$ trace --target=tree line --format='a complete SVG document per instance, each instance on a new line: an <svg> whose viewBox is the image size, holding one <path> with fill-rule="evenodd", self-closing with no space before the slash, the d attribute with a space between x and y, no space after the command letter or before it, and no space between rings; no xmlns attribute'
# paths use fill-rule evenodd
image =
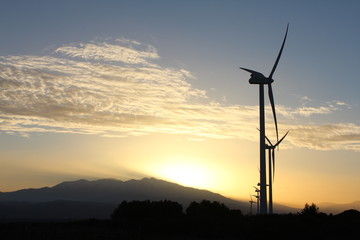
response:
<svg viewBox="0 0 360 240"><path fill-rule="evenodd" d="M245 215L239 210L232 210L222 203L213 201L204 200L200 202L191 202L189 206L184 210L181 204L171 201L140 201L122 202L114 211L111 216L113 223L118 227L138 234L145 233L190 233L205 239L210 238L220 239L225 238L235 238L247 236L251 239L255 236L259 238L270 236L281 236L293 239L303 239L307 236L322 238L326 237L329 239L346 236L360 236L357 225L360 224L360 213L355 210L350 210L338 215L328 215L319 211L319 209L314 203L310 204L306 203L303 209L299 213L264 215Z"/></svg>
<svg viewBox="0 0 360 240"><path fill-rule="evenodd" d="M110 220L91 219L78 221L54 222L10 222L0 223L0 239L34 239L38 240L47 239L57 240L76 239L92 240L99 239L103 240L122 239L223 239L263 239L267 238L288 239L360 239L360 212L353 210L349 210L337 215L322 214L315 204L305 204L304 208L298 213L265 215L245 215L239 210L232 210L220 202L204 200L200 202L191 202L185 210L180 203L166 200L161 201L122 201L112 212Z"/></svg>
<svg viewBox="0 0 360 240"><path fill-rule="evenodd" d="M239 210L231 210L226 206L222 203L215 201L212 202L207 200L204 200L199 203L194 201L183 211L183 206L177 202L167 200L159 201L151 201L148 200L144 201L132 201L130 202L124 201L112 212L111 219L116 222L127 221L138 221L144 219L169 219L187 217L189 218L213 220L226 218L232 215L243 216L242 212Z"/></svg>
<svg viewBox="0 0 360 240"><path fill-rule="evenodd" d="M305 239L309 236L312 238L342 239L346 237L360 236L360 232L358 229L360 222L360 212L353 210L349 210L337 215L327 214L320 212L319 208L314 203L310 204L306 203L303 209L297 213L265 215L245 215L239 210L231 210L221 202L204 200L200 202L191 202L189 206L184 210L179 203L171 201L142 201L122 202L114 211L111 216L112 221L115 226L137 234L152 234L156 233L167 234L175 234L194 235L202 239L236 239L246 237L252 239L263 238L271 236L281 237L289 239Z"/></svg>

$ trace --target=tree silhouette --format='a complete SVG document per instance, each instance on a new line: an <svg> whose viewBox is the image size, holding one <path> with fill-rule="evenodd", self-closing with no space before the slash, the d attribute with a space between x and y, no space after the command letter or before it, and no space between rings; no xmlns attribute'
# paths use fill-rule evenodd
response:
<svg viewBox="0 0 360 240"><path fill-rule="evenodd" d="M136 221L144 219L163 219L179 217L183 215L182 207L179 203L167 200L163 201L157 201L151 202L148 200L144 201L130 201L132 202L123 201L113 212L111 216L112 220L117 221Z"/></svg>
<svg viewBox="0 0 360 240"><path fill-rule="evenodd" d="M313 202L310 206L308 203L306 203L304 208L302 209L301 214L310 216L319 214L319 209Z"/></svg>
<svg viewBox="0 0 360 240"><path fill-rule="evenodd" d="M179 203L166 200L164 201L156 201L152 202L148 201L130 201L132 202L123 201L112 213L111 217L114 223L129 234L128 239L142 239L143 236L159 233L169 233L181 228L180 224L183 216L182 206Z"/></svg>
<svg viewBox="0 0 360 240"><path fill-rule="evenodd" d="M201 203L193 202L192 202L186 210L186 215L191 218L198 218L211 220L216 219L220 219L225 217L229 215L230 211L230 209L222 203L220 203L216 201L211 202L207 200L203 200Z"/></svg>

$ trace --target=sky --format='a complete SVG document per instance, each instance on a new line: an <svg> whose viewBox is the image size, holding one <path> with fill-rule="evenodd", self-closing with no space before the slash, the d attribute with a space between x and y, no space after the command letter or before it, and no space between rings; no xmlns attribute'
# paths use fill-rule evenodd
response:
<svg viewBox="0 0 360 240"><path fill-rule="evenodd" d="M38 1L2 0L0 11L0 191L12 191L24 188L35 188L54 185L65 180L113 178L124 180L154 177L193 187L210 190L235 199L248 200L259 180L259 123L258 86L248 84L249 73L238 69L244 67L261 72L266 76L270 73L284 37L286 26L289 22L288 38L274 76L273 88L280 136L290 131L276 153L276 172L273 190L274 201L292 206L324 202L345 203L360 200L360 105L360 81L358 73L360 60L359 2L354 0L282 1L189 0L177 1L114 0L94 1L90 0ZM271 109L266 95L266 135L275 142L275 132Z"/></svg>

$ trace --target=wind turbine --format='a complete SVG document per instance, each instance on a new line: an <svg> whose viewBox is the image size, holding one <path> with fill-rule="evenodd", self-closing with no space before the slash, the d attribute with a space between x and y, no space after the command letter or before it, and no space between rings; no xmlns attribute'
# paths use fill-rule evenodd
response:
<svg viewBox="0 0 360 240"><path fill-rule="evenodd" d="M257 200L257 214L261 213L260 212L260 203L259 205L260 201L260 190L256 187L254 186L256 194L257 195L253 195Z"/></svg>
<svg viewBox="0 0 360 240"><path fill-rule="evenodd" d="M272 185L275 175L275 149L283 140L287 135L289 132L288 130L285 135L274 145L273 145L269 139L265 136L266 139L270 145L267 145L266 143L266 149L270 150L268 151L269 155L268 154L269 162L268 161L269 168L269 210L269 214L273 214L273 206L272 189Z"/></svg>
<svg viewBox="0 0 360 240"><path fill-rule="evenodd" d="M249 80L250 84L259 84L259 104L260 142L260 214L267 214L267 201L266 178L266 172L265 139L265 122L264 99L264 85L268 85L268 94L271 106L274 119L277 140L278 142L278 130L274 99L273 95L272 86L271 84L275 81L272 78L277 66L281 56L287 36L289 24L288 23L286 30L285 36L283 41L279 52L273 67L268 77L265 77L262 73L249 69L241 67L239 68L252 74Z"/></svg>
<svg viewBox="0 0 360 240"><path fill-rule="evenodd" d="M255 200L254 202L251 194L250 195L250 202L249 200L250 204L250 215L253 215L253 203L255 203Z"/></svg>

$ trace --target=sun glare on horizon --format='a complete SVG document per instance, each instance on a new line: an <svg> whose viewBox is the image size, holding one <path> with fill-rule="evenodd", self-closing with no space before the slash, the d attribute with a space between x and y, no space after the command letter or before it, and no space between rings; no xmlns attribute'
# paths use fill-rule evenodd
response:
<svg viewBox="0 0 360 240"><path fill-rule="evenodd" d="M185 186L207 189L211 188L213 185L215 176L214 175L214 171L209 167L199 163L196 159L192 159L187 157L171 157L168 161L161 166L156 169L156 172L158 176L167 180L172 181Z"/></svg>

